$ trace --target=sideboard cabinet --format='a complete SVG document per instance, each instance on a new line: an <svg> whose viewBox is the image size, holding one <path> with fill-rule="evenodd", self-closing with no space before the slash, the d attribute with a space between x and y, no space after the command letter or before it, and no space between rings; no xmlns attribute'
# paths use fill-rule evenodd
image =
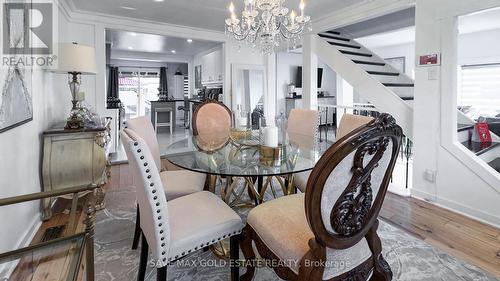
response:
<svg viewBox="0 0 500 281"><path fill-rule="evenodd" d="M42 187L44 191L48 191L80 186L91 185L97 185L96 194L96 205L98 210L104 208L104 193L101 187L108 181L110 165L108 156L110 144L110 124L111 118L106 118L102 119L98 119L93 126L88 126L80 130L68 130L64 129L64 123L58 124L43 133ZM43 219L48 220L52 215L51 209L53 201L52 199L43 199Z"/></svg>

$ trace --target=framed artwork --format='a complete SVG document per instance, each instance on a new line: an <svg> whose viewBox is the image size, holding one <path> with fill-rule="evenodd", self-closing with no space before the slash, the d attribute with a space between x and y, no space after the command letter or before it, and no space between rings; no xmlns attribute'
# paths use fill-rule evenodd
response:
<svg viewBox="0 0 500 281"><path fill-rule="evenodd" d="M0 133L29 122L33 120L33 105L31 92L32 75L33 71L31 67L23 68L16 66L6 66L0 69ZM9 23L13 27L4 29L3 38L8 38L17 45L8 53L11 55L23 55L27 54L17 50L22 50L24 39L24 31L23 27L28 25L27 19L23 18L17 18L3 17L4 24ZM33 54L33 49L30 47L31 55Z"/></svg>
<svg viewBox="0 0 500 281"><path fill-rule="evenodd" d="M202 76L202 66L200 65L196 66L195 67L195 88L202 88L202 82L201 84Z"/></svg>
<svg viewBox="0 0 500 281"><path fill-rule="evenodd" d="M0 71L2 75L0 82L1 88L2 90L0 98L0 133L29 122L33 120L33 108L31 92L31 69L21 69L16 67L5 70Z"/></svg>
<svg viewBox="0 0 500 281"><path fill-rule="evenodd" d="M405 57L396 57L392 58L385 58L384 60L385 62L393 67L401 73L405 73L406 69L405 64Z"/></svg>

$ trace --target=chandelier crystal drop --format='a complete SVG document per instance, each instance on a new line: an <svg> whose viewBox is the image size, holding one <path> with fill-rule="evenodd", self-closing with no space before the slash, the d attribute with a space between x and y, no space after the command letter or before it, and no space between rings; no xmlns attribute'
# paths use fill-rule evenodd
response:
<svg viewBox="0 0 500 281"><path fill-rule="evenodd" d="M300 1L300 15L284 6L285 0L244 0L244 8L241 14L240 18L237 17L234 4L231 2L229 6L230 17L225 20L226 34L231 37L233 37L238 41L242 41L247 43L253 47L258 47L262 53L267 54L273 53L279 46L286 43L288 47L297 45L301 39L301 36L306 28L310 29L310 17L304 14L305 5L304 0Z"/></svg>

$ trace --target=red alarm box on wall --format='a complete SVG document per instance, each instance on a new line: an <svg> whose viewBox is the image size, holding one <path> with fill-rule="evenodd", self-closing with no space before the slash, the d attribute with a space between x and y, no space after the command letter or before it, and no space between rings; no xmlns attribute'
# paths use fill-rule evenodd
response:
<svg viewBox="0 0 500 281"><path fill-rule="evenodd" d="M493 141L492 140L489 128L487 123L485 122L479 122L475 124L474 130L472 138L472 141L484 143L490 143Z"/></svg>

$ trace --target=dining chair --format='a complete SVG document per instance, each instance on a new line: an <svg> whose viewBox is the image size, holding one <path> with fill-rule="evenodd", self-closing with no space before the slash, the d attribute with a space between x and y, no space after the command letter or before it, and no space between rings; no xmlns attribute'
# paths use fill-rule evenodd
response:
<svg viewBox="0 0 500 281"><path fill-rule="evenodd" d="M292 109L289 114L286 130L287 131L290 143L294 143L302 148L311 149L318 138L319 126L319 110L301 109ZM292 186L297 176L301 177L308 176L307 172L303 172L285 176L285 181L278 177L277 178L282 187L284 194L286 195L291 193ZM265 187L273 185L269 183L273 178L268 178Z"/></svg>
<svg viewBox="0 0 500 281"><path fill-rule="evenodd" d="M140 211L140 229L142 233L141 253L137 281L144 281L150 249L153 257L151 262L157 269L157 281L166 281L167 275L167 265L193 252L211 245L223 239L230 238L231 266L231 281L239 280L239 270L235 263L239 258L239 242L241 230L244 226L240 217L229 207L213 193L205 191L198 192L168 201L163 191L181 183L173 181L163 181L159 171L154 163L154 158L146 142L133 131L125 128L121 133L123 143L131 168L136 189L136 195Z"/></svg>
<svg viewBox="0 0 500 281"><path fill-rule="evenodd" d="M192 126L193 134L199 144L205 144L214 148L216 143L222 144L221 140L229 137L232 124L232 112L226 105L213 99L208 99L198 105L193 113L192 120ZM217 182L222 181L222 177L213 175L209 175L210 179L210 190L215 193L215 186ZM226 179L226 185L229 185L232 181L232 179Z"/></svg>
<svg viewBox="0 0 500 281"><path fill-rule="evenodd" d="M365 116L348 114L344 114L340 120L336 135L336 140L340 139L361 126L366 124L373 120L373 118ZM296 188L302 192L305 192L308 179L312 171L307 171L295 174L293 179L293 183Z"/></svg>
<svg viewBox="0 0 500 281"><path fill-rule="evenodd" d="M298 194L287 196L261 204L249 212L246 226L242 236L242 248L246 261L247 272L240 279L248 281L252 279L255 272L253 242L261 257L266 260L260 264L271 265L280 278L287 280L327 280L331 281L352 280L392 280L392 273L390 267L381 254L382 248L380 239L377 234L378 217L396 161L402 138L402 131L390 114L382 114L379 118L349 133L331 146L319 160L309 178L305 194Z"/></svg>
<svg viewBox="0 0 500 281"><path fill-rule="evenodd" d="M168 201L190 194L201 191L204 189L206 178L205 174L180 169L172 170L167 170L163 169L160 154L159 145L155 131L149 118L145 116L136 118L126 121L126 128L133 131L145 141L153 156L154 164L160 173L160 177L163 182L174 182L179 183L172 186L167 190L165 190L166 197ZM137 211L135 229L132 249L137 249L140 236L140 231L139 227L140 223L140 211L137 206Z"/></svg>
<svg viewBox="0 0 500 281"><path fill-rule="evenodd" d="M211 136L219 133L223 135L228 135L231 128L231 110L225 105L215 100L208 99L197 106L193 114L192 119L192 125L193 135L198 136Z"/></svg>

